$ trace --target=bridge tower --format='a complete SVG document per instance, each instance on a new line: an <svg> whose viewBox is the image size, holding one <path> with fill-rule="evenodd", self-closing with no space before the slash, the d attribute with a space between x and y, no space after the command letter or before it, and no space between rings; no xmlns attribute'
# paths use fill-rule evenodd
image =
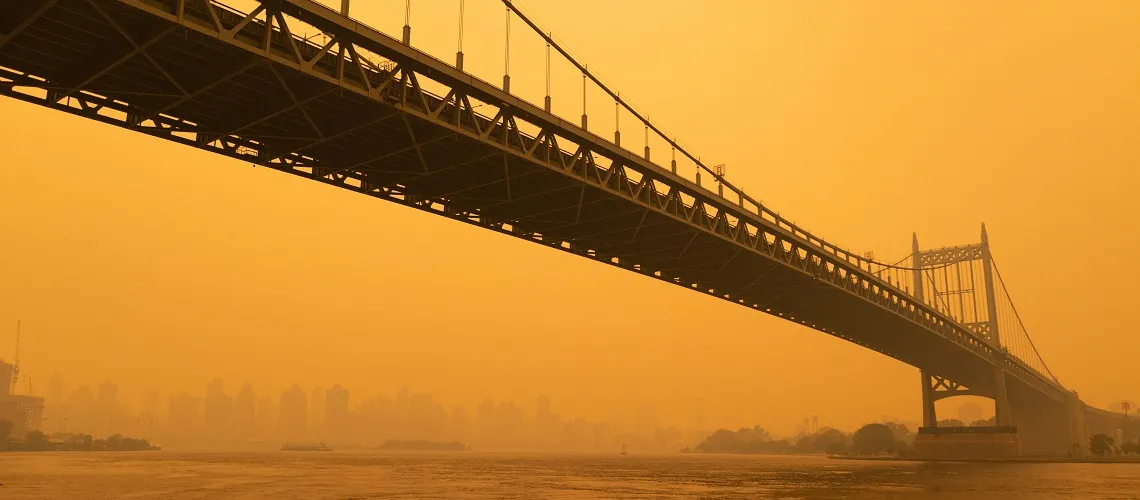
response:
<svg viewBox="0 0 1140 500"><path fill-rule="evenodd" d="M912 267L915 298L952 318L1003 353L999 327L992 257L985 225L982 223L980 243L923 250L919 245L917 235L912 237ZM992 384L988 387L965 387L961 384L925 370L920 371L922 386L923 427L937 427L936 400L961 395L978 395L992 398L995 403L996 425L1000 427L1010 426L1012 422L1004 368L999 364L994 369Z"/></svg>

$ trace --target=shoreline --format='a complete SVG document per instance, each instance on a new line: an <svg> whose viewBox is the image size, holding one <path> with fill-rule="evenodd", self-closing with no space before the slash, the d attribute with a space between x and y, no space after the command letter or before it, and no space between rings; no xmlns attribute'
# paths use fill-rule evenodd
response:
<svg viewBox="0 0 1140 500"><path fill-rule="evenodd" d="M1053 457L1025 457L1003 458L934 458L912 457L864 456L855 456L829 455L827 459L840 460L867 461L897 461L920 462L967 463L1079 463L1083 464L1092 463L1115 464L1140 464L1140 457L1089 458Z"/></svg>

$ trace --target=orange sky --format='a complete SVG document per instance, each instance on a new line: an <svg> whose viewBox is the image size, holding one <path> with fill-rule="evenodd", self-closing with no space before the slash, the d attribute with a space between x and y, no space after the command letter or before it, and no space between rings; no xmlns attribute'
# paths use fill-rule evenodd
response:
<svg viewBox="0 0 1140 500"><path fill-rule="evenodd" d="M725 302L490 232L210 154L7 99L0 99L0 315L6 340L17 318L26 322L23 363L39 394L54 371L67 373L71 385L115 379L125 392L202 390L212 376L278 391L291 383L348 386L357 398L409 385L446 401L471 404L486 396L531 401L545 391L561 413L606 419L642 401L656 405L664 419L686 424L699 404L710 423L791 429L797 419L815 414L823 424L850 427L886 415L916 420L920 416L918 370L852 344ZM1134 201L1140 163L1140 3L1132 1L882 2L613 1L541 2L518 2L618 90L709 163L726 163L731 181L828 240L894 260L908 253L912 231L926 247L976 242L984 220L1001 269L1030 332L1056 376L1094 405L1140 396L1140 375L1131 359L1140 346L1133 320L1140 271L1128 258L1140 245L1140 223ZM490 82L502 81L503 10L498 0L469 0L464 46L467 68ZM413 44L451 62L456 47L457 1L413 0ZM540 104L543 96L543 45L517 21L512 26L512 90ZM355 1L353 16L394 35L403 23L402 1ZM581 113L579 76L555 66L554 110L575 122ZM607 136L613 128L612 103L590 95L591 129ZM642 135L625 116L622 142L639 152ZM567 304L584 295L597 299L595 308ZM939 403L945 417L958 402ZM0 356L12 355L5 339Z"/></svg>

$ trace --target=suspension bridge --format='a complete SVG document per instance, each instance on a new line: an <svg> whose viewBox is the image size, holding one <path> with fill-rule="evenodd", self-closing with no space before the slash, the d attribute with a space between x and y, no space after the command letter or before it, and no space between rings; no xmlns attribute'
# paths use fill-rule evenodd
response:
<svg viewBox="0 0 1140 500"><path fill-rule="evenodd" d="M0 0L0 94L421 210L573 254L770 314L872 349L920 369L924 426L936 427L935 400L970 394L994 399L998 427L1016 428L1022 451L1069 452L1087 447L1089 433L1131 428L1115 414L1089 407L1055 377L1034 345L1001 278L984 226L978 244L923 250L915 237L911 251L896 262L884 262L846 249L800 227L747 194L646 118L510 0L502 0L508 33L512 18L522 22L546 45L547 90L541 105L511 93L508 49L502 84L492 84L464 71L461 47L450 64L414 47L409 13L399 39L349 17L347 0L339 12L311 0L259 0L245 13L213 0ZM645 131L644 146L634 151L618 131L604 137L590 130L585 99L588 87L614 101L615 122L626 115ZM584 112L578 121L551 112L551 55L581 72ZM667 163L651 153L651 143L668 149Z"/></svg>

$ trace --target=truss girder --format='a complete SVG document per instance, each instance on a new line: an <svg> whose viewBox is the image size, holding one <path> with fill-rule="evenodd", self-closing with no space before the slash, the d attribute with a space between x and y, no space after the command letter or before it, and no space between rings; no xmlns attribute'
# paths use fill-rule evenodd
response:
<svg viewBox="0 0 1140 500"><path fill-rule="evenodd" d="M946 373L969 384L991 375L992 365L1003 365L1018 381L1061 401L1064 388L985 342L979 335L861 268L848 254L767 217L765 211L735 203L522 100L308 0L267 1L251 14L240 14L211 0L94 0L112 16L150 16L157 32L174 25L183 33L157 40L146 52L158 61L154 76L176 79L187 61L170 65L168 43L203 60L221 58L217 77L229 80L158 101L80 90L71 99L57 101L55 74L42 75L19 70L38 66L16 51L0 50L0 94L71 113L376 197L544 245L758 310L837 336L915 365L944 363L938 373L964 366L977 373ZM333 144L372 133L388 139L393 147L369 158ZM217 102L258 102L259 97L279 104L256 115L242 116L219 112ZM339 133L327 133L314 98L343 111ZM319 45L296 37L294 23L320 29L327 39ZM258 123L256 134L246 135L232 124ZM26 32L9 46L38 42ZM479 113L473 101L495 111ZM256 75L250 71L259 64L267 68Z"/></svg>
<svg viewBox="0 0 1140 500"><path fill-rule="evenodd" d="M982 245L966 245L959 246L925 250L919 252L919 260L922 267L935 267L976 260L982 260L984 249Z"/></svg>
<svg viewBox="0 0 1140 500"><path fill-rule="evenodd" d="M954 380L934 375L936 376L930 376L927 382L931 388L931 398L935 401L951 397L960 396L975 396L992 397L989 391L990 387L986 387L987 390L980 390L966 386Z"/></svg>

